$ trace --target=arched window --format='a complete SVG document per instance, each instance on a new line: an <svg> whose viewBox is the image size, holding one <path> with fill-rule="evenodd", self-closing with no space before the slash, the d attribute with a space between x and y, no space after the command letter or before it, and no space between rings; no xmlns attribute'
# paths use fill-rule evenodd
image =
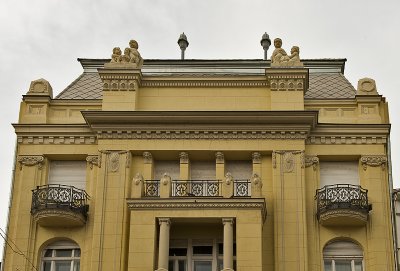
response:
<svg viewBox="0 0 400 271"><path fill-rule="evenodd" d="M41 271L80 271L80 258L81 252L79 247L76 243L69 241L57 241L49 245L44 249L42 254Z"/></svg>
<svg viewBox="0 0 400 271"><path fill-rule="evenodd" d="M324 263L324 271L363 271L363 253L361 248L356 244L352 242L346 241L337 241L326 245L323 251Z"/></svg>

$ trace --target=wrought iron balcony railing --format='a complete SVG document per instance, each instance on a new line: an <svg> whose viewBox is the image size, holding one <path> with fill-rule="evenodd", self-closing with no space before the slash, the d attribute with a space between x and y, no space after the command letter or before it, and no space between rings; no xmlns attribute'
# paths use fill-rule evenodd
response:
<svg viewBox="0 0 400 271"><path fill-rule="evenodd" d="M189 196L198 197L217 197L222 196L221 184L221 180L172 180L172 197L185 197Z"/></svg>
<svg viewBox="0 0 400 271"><path fill-rule="evenodd" d="M72 211L72 212L81 214L86 220L89 207L87 203L88 203L89 196L85 191L72 186L64 185L52 184L48 184L50 185L37 186L36 189L32 190L32 201L31 212L33 215L37 213L42 210L46 210L53 209Z"/></svg>
<svg viewBox="0 0 400 271"><path fill-rule="evenodd" d="M250 197L251 195L251 184L250 180L246 179L247 180L235 180L234 183L234 196L237 197Z"/></svg>
<svg viewBox="0 0 400 271"><path fill-rule="evenodd" d="M371 206L368 203L368 195L367 197L368 190L364 189L360 185L340 184L335 185L328 185L316 191L317 211L317 216L320 220L320 216L330 210L345 209L356 211L366 214L371 210Z"/></svg>
<svg viewBox="0 0 400 271"><path fill-rule="evenodd" d="M159 197L160 195L160 180L145 180L144 183L144 197Z"/></svg>

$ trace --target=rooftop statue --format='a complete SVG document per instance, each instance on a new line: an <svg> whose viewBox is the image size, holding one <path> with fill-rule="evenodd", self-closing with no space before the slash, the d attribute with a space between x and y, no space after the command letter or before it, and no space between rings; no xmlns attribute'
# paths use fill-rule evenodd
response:
<svg viewBox="0 0 400 271"><path fill-rule="evenodd" d="M283 48L281 48L282 44L282 40L279 38L275 38L274 43L275 49L271 57L271 67L302 67L303 65L300 60L299 51L299 47L297 46L293 46L291 50L291 55L289 56Z"/></svg>
<svg viewBox="0 0 400 271"><path fill-rule="evenodd" d="M138 43L134 40L130 40L129 45L129 47L125 48L123 56L121 50L119 47L115 47L111 56L111 60L109 64L105 65L107 66L116 67L124 66L122 67L141 68L143 64L143 59L138 51Z"/></svg>

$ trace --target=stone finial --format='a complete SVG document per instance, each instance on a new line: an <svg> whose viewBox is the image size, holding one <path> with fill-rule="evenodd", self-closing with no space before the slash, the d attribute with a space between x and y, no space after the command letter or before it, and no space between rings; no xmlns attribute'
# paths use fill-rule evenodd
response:
<svg viewBox="0 0 400 271"><path fill-rule="evenodd" d="M42 95L49 96L52 98L53 98L53 94L51 85L50 84L47 80L43 79L39 79L31 82L27 95Z"/></svg>
<svg viewBox="0 0 400 271"><path fill-rule="evenodd" d="M289 56L283 48L281 48L282 44L282 40L280 38L276 38L275 40L274 38L274 43L275 49L271 57L271 67L304 67L303 63L301 63L299 53L300 50L298 46L293 46L291 50L291 55Z"/></svg>
<svg viewBox="0 0 400 271"><path fill-rule="evenodd" d="M225 175L225 183L226 185L230 185L233 181L233 177L231 173L229 172L228 171Z"/></svg>
<svg viewBox="0 0 400 271"><path fill-rule="evenodd" d="M111 60L110 63L106 63L105 66L107 68L126 68L139 69L142 67L143 63L143 59L140 54L138 50L138 44L136 40L130 40L129 45L130 46L124 49L124 54L122 55L121 49L118 47L113 48L113 52L111 56Z"/></svg>
<svg viewBox="0 0 400 271"><path fill-rule="evenodd" d="M363 78L358 81L357 94L358 95L378 95L375 80L374 80L370 78Z"/></svg>
<svg viewBox="0 0 400 271"><path fill-rule="evenodd" d="M171 178L168 173L164 173L160 180L160 182L162 185L166 185L170 183L171 183Z"/></svg>

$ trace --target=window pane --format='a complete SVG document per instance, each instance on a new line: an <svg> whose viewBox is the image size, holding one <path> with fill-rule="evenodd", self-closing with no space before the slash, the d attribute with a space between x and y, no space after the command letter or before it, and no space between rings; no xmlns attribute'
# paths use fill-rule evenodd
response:
<svg viewBox="0 0 400 271"><path fill-rule="evenodd" d="M194 261L194 271L212 271L212 262L210 261Z"/></svg>
<svg viewBox="0 0 400 271"><path fill-rule="evenodd" d="M179 260L178 263L179 267L179 271L186 271L186 261L184 260Z"/></svg>
<svg viewBox="0 0 400 271"><path fill-rule="evenodd" d="M332 268L332 261L330 260L325 260L324 263L324 271L333 271Z"/></svg>
<svg viewBox="0 0 400 271"><path fill-rule="evenodd" d="M193 246L193 254L196 255L212 255L212 253L213 247L211 246Z"/></svg>
<svg viewBox="0 0 400 271"><path fill-rule="evenodd" d="M73 271L80 271L80 261L74 261Z"/></svg>
<svg viewBox="0 0 400 271"><path fill-rule="evenodd" d="M347 261L339 260L341 261L335 260L335 271L352 271L351 266L351 261L349 261L351 260Z"/></svg>
<svg viewBox="0 0 400 271"><path fill-rule="evenodd" d="M168 265L168 270L173 271L174 271L174 260L169 260Z"/></svg>
<svg viewBox="0 0 400 271"><path fill-rule="evenodd" d="M186 256L187 254L187 249L185 248L170 248L169 251L169 256Z"/></svg>
<svg viewBox="0 0 400 271"><path fill-rule="evenodd" d="M55 263L55 271L70 271L71 267L71 261L57 261L53 262Z"/></svg>
<svg viewBox="0 0 400 271"><path fill-rule="evenodd" d="M74 257L80 257L81 253L80 249L74 249Z"/></svg>
<svg viewBox="0 0 400 271"><path fill-rule="evenodd" d="M43 265L43 270L46 271L51 271L51 262L49 261L45 261Z"/></svg>
<svg viewBox="0 0 400 271"><path fill-rule="evenodd" d="M44 258L45 257L52 257L52 254L53 250L52 249L49 249L45 250Z"/></svg>
<svg viewBox="0 0 400 271"><path fill-rule="evenodd" d="M72 250L70 249L57 249L56 252L56 257L71 257L72 255Z"/></svg>
<svg viewBox="0 0 400 271"><path fill-rule="evenodd" d="M362 271L362 261L357 261L359 260L355 261L355 271Z"/></svg>

